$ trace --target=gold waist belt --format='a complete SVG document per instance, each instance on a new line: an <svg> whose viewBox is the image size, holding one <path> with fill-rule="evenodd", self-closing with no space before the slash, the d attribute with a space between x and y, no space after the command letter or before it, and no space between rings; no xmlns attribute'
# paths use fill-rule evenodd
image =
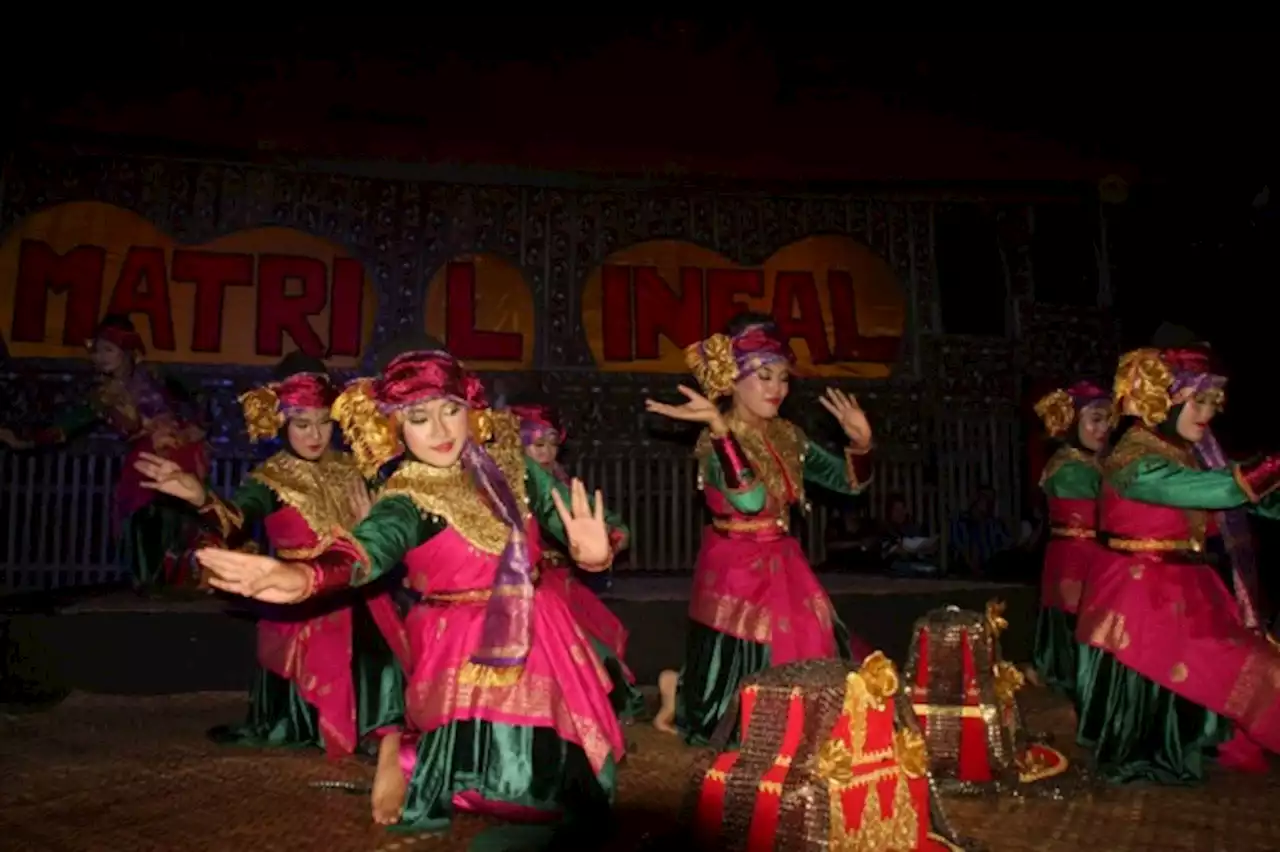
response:
<svg viewBox="0 0 1280 852"><path fill-rule="evenodd" d="M715 518L712 522L713 528L720 532L727 533L747 533L756 532L786 530L788 524L776 518L744 520Z"/></svg>
<svg viewBox="0 0 1280 852"><path fill-rule="evenodd" d="M1117 537L1106 537L1105 542L1110 549L1127 552L1183 552L1198 553L1203 550L1203 542L1190 540L1152 539L1148 538L1136 539Z"/></svg>
<svg viewBox="0 0 1280 852"><path fill-rule="evenodd" d="M1097 534L1096 530L1088 528L1061 526L1053 526L1050 531L1052 536L1070 538L1091 539L1096 538Z"/></svg>

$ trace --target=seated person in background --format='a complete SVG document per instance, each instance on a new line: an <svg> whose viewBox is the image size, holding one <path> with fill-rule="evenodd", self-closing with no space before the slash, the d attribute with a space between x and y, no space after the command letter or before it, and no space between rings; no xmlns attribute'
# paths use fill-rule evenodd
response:
<svg viewBox="0 0 1280 852"><path fill-rule="evenodd" d="M962 573L972 577L987 577L993 567L991 563L1012 548L1014 543L1005 523L995 515L996 507L996 492L989 484L980 487L968 510L960 514L951 524L951 558L953 565L953 573Z"/></svg>
<svg viewBox="0 0 1280 852"><path fill-rule="evenodd" d="M938 543L936 537L930 538L919 525L912 521L905 496L896 493L889 495L886 506L886 517L882 525L880 540L880 555L888 565L890 573L897 575L916 575L933 576L941 573L936 558Z"/></svg>

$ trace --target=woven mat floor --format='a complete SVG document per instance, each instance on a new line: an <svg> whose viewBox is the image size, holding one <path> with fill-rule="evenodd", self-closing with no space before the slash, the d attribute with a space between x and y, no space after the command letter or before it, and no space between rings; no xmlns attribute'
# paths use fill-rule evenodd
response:
<svg viewBox="0 0 1280 852"><path fill-rule="evenodd" d="M365 796L311 789L308 782L332 780L367 781L371 768L359 762L331 763L312 753L239 751L206 743L202 733L212 725L238 719L244 711L243 694L208 693L165 697L117 697L75 694L50 711L0 717L0 848L38 852L195 852L251 849L255 852L461 850L484 823L461 817L448 837L390 834L371 825ZM1280 775L1260 777L1215 776L1207 786L1194 789L1114 789L1093 797L1059 801L1043 799L947 799L947 809L958 830L996 852L1060 852L1071 850L1130 852L1273 852L1280 849L1280 824L1272 809L1280 797ZM635 748L620 772L620 832L611 849L633 849L674 823L694 752L643 724L627 729ZM1071 711L1030 690L1026 702L1029 726L1055 734L1059 743L1069 740Z"/></svg>

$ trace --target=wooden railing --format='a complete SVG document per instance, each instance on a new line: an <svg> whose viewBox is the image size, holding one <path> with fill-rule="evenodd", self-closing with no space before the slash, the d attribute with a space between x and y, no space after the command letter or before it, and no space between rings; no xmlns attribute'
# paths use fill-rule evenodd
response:
<svg viewBox="0 0 1280 852"><path fill-rule="evenodd" d="M122 579L111 517L112 492L123 458L123 447L109 445L87 450L25 454L0 452L0 591L17 591L112 582ZM608 506L619 513L633 530L632 546L615 570L673 573L692 570L706 519L703 501L696 488L696 464L691 458L654 458L635 455L587 457L569 465L571 472L604 491ZM953 423L938 431L939 453L933 458L876 458L875 475L865 506L871 516L881 516L887 496L895 492L905 495L914 517L924 529L947 536L948 520L964 507L979 483L991 483L998 491L1003 517L1017 517L1019 454L1010 424L994 419ZM814 565L824 561L828 515L821 496L815 494L813 512L798 517L795 528ZM230 494L254 462L241 458L216 459L210 479L218 493Z"/></svg>

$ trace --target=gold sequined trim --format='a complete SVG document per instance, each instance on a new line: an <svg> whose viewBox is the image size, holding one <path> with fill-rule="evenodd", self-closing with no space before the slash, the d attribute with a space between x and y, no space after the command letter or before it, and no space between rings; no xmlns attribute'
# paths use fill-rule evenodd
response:
<svg viewBox="0 0 1280 852"><path fill-rule="evenodd" d="M443 519L474 547L488 554L500 554L507 543L511 531L494 513L460 463L448 468L440 468L415 461L405 461L393 474L380 494L379 500L398 495L408 497L423 514ZM527 505L525 456L519 437L518 419L506 412L492 412L494 440L484 447L503 473L519 505Z"/></svg>
<svg viewBox="0 0 1280 852"><path fill-rule="evenodd" d="M236 506L225 501L215 493L208 491L205 504L199 508L199 513L208 520L210 515L217 526L218 533L224 538L243 528L244 524L244 516L242 511Z"/></svg>

